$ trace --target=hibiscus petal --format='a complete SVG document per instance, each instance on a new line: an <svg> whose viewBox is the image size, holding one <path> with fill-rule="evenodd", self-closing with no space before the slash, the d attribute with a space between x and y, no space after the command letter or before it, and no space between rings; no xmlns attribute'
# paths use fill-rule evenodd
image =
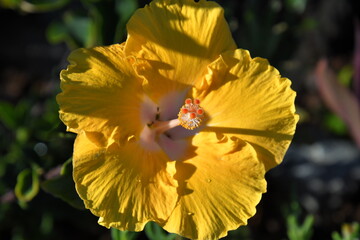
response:
<svg viewBox="0 0 360 240"><path fill-rule="evenodd" d="M125 49L126 55L135 55L138 59L135 65L137 69L138 74L145 77L148 81L149 93L153 94L152 98L156 101L160 97L169 91L178 90L178 91L187 86L194 85L206 71L206 66L218 57L220 53L229 50L235 50L236 46L232 38L231 33L223 15L223 10L217 3L209 1L177 0L157 1L155 0L143 9L138 9L127 24L128 34L128 38L126 42ZM139 60L144 59L149 60L144 63Z"/></svg>
<svg viewBox="0 0 360 240"><path fill-rule="evenodd" d="M194 91L194 95L202 100L201 104L208 117L207 127L202 131L212 131L237 137L251 144L255 149L259 158L265 165L268 170L281 162L294 134L298 117L295 113L295 108L294 101L296 94L290 87L291 83L290 80L281 77L279 73L274 67L270 66L267 60L260 58L256 58L252 59L247 51L238 49L238 50L225 53L217 60L209 66L210 72L203 80L203 85L209 85L205 90L198 90Z"/></svg>
<svg viewBox="0 0 360 240"><path fill-rule="evenodd" d="M60 106L60 118L68 127L72 131L77 132L84 130L94 133L98 144L104 145L112 144L106 141L111 137L115 137L121 134L123 138L137 134L141 129L141 124L140 109L142 100L140 95L141 91L141 85L128 61L123 54L123 49L122 45L117 44L106 47L97 47L89 49L79 49L71 53L68 59L71 65L60 73L62 93L57 96L57 100Z"/></svg>
<svg viewBox="0 0 360 240"><path fill-rule="evenodd" d="M193 138L193 144L196 149L194 157L189 160L182 162L176 162L176 173L175 178L179 183L179 187L178 192L180 196L180 201L164 226L167 231L177 233L188 238L201 240L218 239L226 235L227 231L235 229L247 223L247 219L254 215L256 211L255 207L260 200L262 193L266 191L266 182L264 179L265 170L264 166L257 158L256 153L253 148L249 144L234 137L230 138L220 134L201 132Z"/></svg>
<svg viewBox="0 0 360 240"><path fill-rule="evenodd" d="M142 149L135 141L131 142L124 146L119 146L115 144L107 148L102 148L95 145L89 140L84 132L78 134L75 142L73 160L74 171L73 175L77 191L80 196L84 201L86 208L90 209L94 215L99 216L99 223L106 227L114 227L122 230L141 231L148 221L164 222L172 211L177 201L177 190L176 183L173 179L174 171L174 162L169 162L167 156L161 152L148 152Z"/></svg>

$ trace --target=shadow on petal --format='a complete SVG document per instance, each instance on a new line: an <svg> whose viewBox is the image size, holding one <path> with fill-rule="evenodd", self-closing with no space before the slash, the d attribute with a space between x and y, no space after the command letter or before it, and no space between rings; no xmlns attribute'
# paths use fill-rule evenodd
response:
<svg viewBox="0 0 360 240"><path fill-rule="evenodd" d="M195 173L196 169L196 167L192 164L180 161L177 161L175 166L176 170L176 174L174 175L174 179L178 181L178 185L177 192L179 196L179 197L190 194L194 191L192 189L188 188L187 184L187 180L191 178L191 176Z"/></svg>
<svg viewBox="0 0 360 240"><path fill-rule="evenodd" d="M217 127L208 127L203 130L205 132L215 132L218 134L236 134L256 136L262 138L272 139L274 141L279 143L282 142L289 142L293 139L293 135L289 134L280 133L272 131L264 130L247 129L241 128ZM282 160L282 156L281 158L276 157L276 153L260 145L259 142L255 143L256 142L249 140L251 141L247 141L254 149L256 151L258 159L264 164L266 171L267 171L279 164Z"/></svg>
<svg viewBox="0 0 360 240"><path fill-rule="evenodd" d="M191 1L182 1L181 4L169 1L162 3L158 1L153 1L150 5L136 12L127 25L127 29L131 37L135 37L136 41L145 42L144 35L146 38L146 42L151 42L162 47L179 53L202 58L208 58L211 53L210 47L215 46L215 47L224 48L230 46L234 49L235 45L223 15L223 10L218 4L211 2L205 2L199 3ZM199 32L193 31L202 25L202 31ZM141 45L137 44L132 47L138 48ZM226 49L220 49L219 53ZM212 26L209 29L205 26ZM194 21L195 16L198 18ZM218 42L226 42L221 44Z"/></svg>
<svg viewBox="0 0 360 240"><path fill-rule="evenodd" d="M289 134L285 134L266 130L262 130L248 129L241 128L221 127L206 127L208 128L203 129L203 131L208 132L214 132L221 133L226 134L224 133L235 134L239 134L257 136L266 137L274 139L278 141L288 141L292 140L293 136L294 135Z"/></svg>

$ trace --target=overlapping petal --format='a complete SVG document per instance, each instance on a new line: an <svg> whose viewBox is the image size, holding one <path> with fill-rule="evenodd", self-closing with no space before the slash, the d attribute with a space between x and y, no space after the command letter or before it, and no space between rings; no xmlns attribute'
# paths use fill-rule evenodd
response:
<svg viewBox="0 0 360 240"><path fill-rule="evenodd" d="M208 116L207 128L203 129L203 131L215 132L237 137L249 143L256 150L258 158L266 164L266 169L273 167L281 162L294 134L298 117L295 113L294 99L296 94L290 87L291 83L288 79L281 77L279 73L274 67L270 66L267 60L260 58L251 58L247 50L239 50L226 52L209 66L209 73L203 80L201 86L207 86L199 90L195 91L194 95L202 100L202 106L205 110Z"/></svg>
<svg viewBox="0 0 360 240"><path fill-rule="evenodd" d="M57 100L60 106L60 118L68 127L72 131L86 130L89 136L96 142L101 145L107 145L111 143L110 139L117 140L123 140L132 135L138 135L141 128L140 111L142 99L141 83L134 72L123 52L123 47L118 44L106 47L97 47L89 49L79 49L71 53L68 59L70 63L67 69L61 72L61 86L62 92L57 96Z"/></svg>
<svg viewBox="0 0 360 240"><path fill-rule="evenodd" d="M192 239L208 240L217 239L226 235L227 231L235 229L247 223L247 219L255 214L255 207L260 200L262 193L266 191L266 182L264 178L265 170L263 163L258 159L256 153L251 145L241 140L234 137L229 138L224 135L220 134L201 132L193 138L192 144L196 149L194 157L186 161L176 163L176 173L175 178L179 183L179 192L180 199L175 209L163 227L170 232L175 232Z"/></svg>
<svg viewBox="0 0 360 240"><path fill-rule="evenodd" d="M177 187L176 182L173 178L174 172L174 162L170 162L167 157L163 152L148 152L138 145L137 141L131 141L123 147L115 143L108 147L99 147L89 140L84 132L78 134L74 147L73 163L74 169L73 175L77 191L80 196L84 201L86 207L91 210L94 215L99 216L99 223L104 226L108 227L115 227L122 230L141 231L147 221L165 222L175 205L177 200Z"/></svg>
<svg viewBox="0 0 360 240"><path fill-rule="evenodd" d="M139 60L137 62L137 72L146 78L148 82L149 93L155 101L167 92L184 88L194 85L206 71L206 66L213 61L223 52L229 50L235 50L236 46L233 40L228 26L223 15L223 10L217 3L210 1L202 1L196 2L192 0L155 0L143 9L138 9L127 24L128 34L128 38L125 45L125 50L126 54L136 56L141 59L151 60L144 63ZM155 73L160 76L153 78Z"/></svg>

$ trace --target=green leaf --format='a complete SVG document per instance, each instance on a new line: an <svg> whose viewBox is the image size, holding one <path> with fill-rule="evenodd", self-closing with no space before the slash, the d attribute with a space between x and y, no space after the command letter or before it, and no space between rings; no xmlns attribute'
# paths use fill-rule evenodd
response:
<svg viewBox="0 0 360 240"><path fill-rule="evenodd" d="M314 216L310 215L307 215L302 226L301 225L301 230L303 235L303 239L311 239L311 237L313 233L312 229L314 222Z"/></svg>
<svg viewBox="0 0 360 240"><path fill-rule="evenodd" d="M139 234L138 232L125 231L121 231L117 229L113 228L111 228L111 239L114 240L133 240L137 239L137 238Z"/></svg>
<svg viewBox="0 0 360 240"><path fill-rule="evenodd" d="M0 120L6 127L10 129L14 129L17 127L17 123L16 114L14 106L6 102L0 102Z"/></svg>
<svg viewBox="0 0 360 240"><path fill-rule="evenodd" d="M172 233L170 234L163 230L160 226L153 222L149 222L145 227L145 232L147 236L150 240L174 240L177 236L177 235Z"/></svg>
<svg viewBox="0 0 360 240"><path fill-rule="evenodd" d="M287 217L287 225L288 231L287 231L289 239L292 240L310 240L312 236L313 232L312 228L313 226L314 220L313 216L309 215L307 216L305 220L302 224L298 223L297 217L295 215L291 215Z"/></svg>
<svg viewBox="0 0 360 240"><path fill-rule="evenodd" d="M49 213L45 212L44 212L42 216L41 222L40 225L40 230L42 234L46 235L52 232L54 227L54 220L52 216Z"/></svg>
<svg viewBox="0 0 360 240"><path fill-rule="evenodd" d="M349 87L351 84L352 79L354 75L354 70L352 66L353 65L344 65L346 66L342 67L338 74L338 79L340 83L344 86Z"/></svg>
<svg viewBox="0 0 360 240"><path fill-rule="evenodd" d="M136 0L117 0L116 3L116 11L117 13L123 21L124 21L130 18L134 11L138 8L138 4Z"/></svg>
<svg viewBox="0 0 360 240"><path fill-rule="evenodd" d="M333 232L332 235L332 239L335 240L358 240L360 236L360 227L359 223L355 222L350 224L348 223L346 223L342 224L341 229L341 235L337 232Z"/></svg>
<svg viewBox="0 0 360 240"><path fill-rule="evenodd" d="M19 6L22 1L23 0L0 0L0 6L6 8L15 8Z"/></svg>
<svg viewBox="0 0 360 240"><path fill-rule="evenodd" d="M303 13L305 9L307 4L307 0L287 0L286 3L286 4L290 9L291 10L292 10L299 14Z"/></svg>
<svg viewBox="0 0 360 240"><path fill-rule="evenodd" d="M15 188L15 194L19 201L22 202L27 202L31 200L38 194L40 185L39 180L38 170L35 168L31 168L33 169L26 169L22 171L18 174L17 181Z"/></svg>
<svg viewBox="0 0 360 240"><path fill-rule="evenodd" d="M335 240L342 240L342 238L338 232L333 232L332 235L332 239Z"/></svg>
<svg viewBox="0 0 360 240"><path fill-rule="evenodd" d="M96 36L92 33L95 31L95 26L91 18L84 16L78 15L74 13L67 13L64 17L64 21L67 28L69 32L76 42L78 43L79 47L88 47L92 46L95 40L94 37Z"/></svg>
<svg viewBox="0 0 360 240"><path fill-rule="evenodd" d="M6 102L0 102L0 120L8 129L15 130L20 126L23 125L25 120L28 119L29 111L29 102L25 100L22 100L15 106Z"/></svg>
<svg viewBox="0 0 360 240"><path fill-rule="evenodd" d="M47 38L50 43L55 44L65 41L65 40L68 36L68 31L65 25L64 24L60 22L54 21L48 27L46 33Z"/></svg>
<svg viewBox="0 0 360 240"><path fill-rule="evenodd" d="M28 1L24 0L19 5L20 10L24 12L32 13L43 12L47 12L56 10L61 8L68 4L71 1L69 0L56 0L48 1L50 0L45 1L27 0Z"/></svg>
<svg viewBox="0 0 360 240"><path fill-rule="evenodd" d="M17 142L21 143L19 144L23 144L27 143L28 140L30 136L29 130L27 128L23 127L18 127L20 128L17 128L15 132L16 134L16 138Z"/></svg>
<svg viewBox="0 0 360 240"><path fill-rule="evenodd" d="M302 31L308 31L313 30L317 28L319 24L315 19L310 17L307 17L303 19L299 26Z"/></svg>
<svg viewBox="0 0 360 240"><path fill-rule="evenodd" d="M330 114L325 115L325 117L324 119L326 127L333 132L337 134L342 135L346 134L348 130L347 126L342 119L338 116L334 114L328 113Z"/></svg>
<svg viewBox="0 0 360 240"><path fill-rule="evenodd" d="M41 185L42 189L51 194L61 199L69 204L74 207L80 209L85 209L83 202L79 197L75 189L75 184L72 177L72 159L67 160L61 168L60 176L49 180L44 181Z"/></svg>
<svg viewBox="0 0 360 240"><path fill-rule="evenodd" d="M122 38L126 31L126 24L132 15L139 6L137 0L116 0L115 5L116 3L115 10L116 12L119 17L116 30L114 42L119 42L123 39Z"/></svg>
<svg viewBox="0 0 360 240"><path fill-rule="evenodd" d="M293 201L290 205L290 207L287 211L286 219L287 227L287 235L290 240L310 240L312 236L313 232L313 228L314 218L312 215L307 215L303 223L299 223L298 219L301 214L301 209L298 203L298 202Z"/></svg>

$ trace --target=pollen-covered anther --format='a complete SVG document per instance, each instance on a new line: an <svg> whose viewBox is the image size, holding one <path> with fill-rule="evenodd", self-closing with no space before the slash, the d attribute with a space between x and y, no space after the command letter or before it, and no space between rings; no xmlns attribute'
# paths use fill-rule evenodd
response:
<svg viewBox="0 0 360 240"><path fill-rule="evenodd" d="M186 114L190 111L186 108L182 108L181 111L182 114Z"/></svg>
<svg viewBox="0 0 360 240"><path fill-rule="evenodd" d="M178 114L178 119L180 123L181 126L187 129L192 130L200 126L204 116L204 111L200 106L200 101L199 99L195 99L193 100L189 98L185 99L185 103L181 108Z"/></svg>
<svg viewBox="0 0 360 240"><path fill-rule="evenodd" d="M192 104L192 99L188 98L185 100L185 104L188 104L186 105Z"/></svg>

